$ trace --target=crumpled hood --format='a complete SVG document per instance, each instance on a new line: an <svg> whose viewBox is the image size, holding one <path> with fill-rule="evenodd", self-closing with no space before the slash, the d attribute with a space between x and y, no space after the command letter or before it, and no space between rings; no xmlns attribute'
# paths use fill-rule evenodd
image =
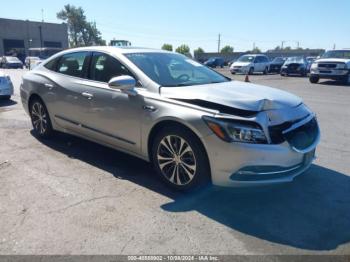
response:
<svg viewBox="0 0 350 262"><path fill-rule="evenodd" d="M286 108L291 107L295 107L303 102L300 98L287 92L281 90L259 85L237 81L231 81L222 83L202 85L178 87L161 87L161 95L167 98L180 99L183 101L188 100L202 100L238 109L252 111L261 111Z"/></svg>

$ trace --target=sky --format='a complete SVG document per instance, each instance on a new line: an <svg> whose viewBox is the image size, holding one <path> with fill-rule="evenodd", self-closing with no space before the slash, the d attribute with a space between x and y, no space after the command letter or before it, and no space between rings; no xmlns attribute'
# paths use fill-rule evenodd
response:
<svg viewBox="0 0 350 262"><path fill-rule="evenodd" d="M283 40L285 46L297 47L299 41L299 47L332 49L335 44L337 48L350 48L350 0L287 0L283 1L279 0L180 0L100 0L96 1L82 0L51 1L45 0L17 0L15 7L12 1L1 1L0 17L5 18L42 21L42 10L45 22L63 22L56 18L56 13L62 9L65 4L80 6L84 9L88 20L95 21L104 38L108 41L114 38L130 40L133 46L159 48L165 43L172 44L175 48L182 44L188 44L192 50L201 46L206 52L216 52L218 48L218 35L221 34L221 47L228 45L233 46L235 51L245 51L253 48L254 44L263 51L280 45Z"/></svg>

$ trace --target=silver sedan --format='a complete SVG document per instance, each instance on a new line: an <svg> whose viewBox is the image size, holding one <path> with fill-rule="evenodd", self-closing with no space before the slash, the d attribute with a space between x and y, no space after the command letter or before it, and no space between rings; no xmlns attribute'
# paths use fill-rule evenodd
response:
<svg viewBox="0 0 350 262"><path fill-rule="evenodd" d="M30 115L34 130L40 138L49 138L57 131L68 133L111 147L151 162L162 180L175 189L185 190L211 183L222 186L240 186L263 185L288 182L306 170L312 163L320 136L318 124L314 113L296 96L279 90L253 84L234 81L182 55L170 52L150 49L103 47L88 47L65 51L55 55L25 75L21 87L21 96L24 108Z"/></svg>

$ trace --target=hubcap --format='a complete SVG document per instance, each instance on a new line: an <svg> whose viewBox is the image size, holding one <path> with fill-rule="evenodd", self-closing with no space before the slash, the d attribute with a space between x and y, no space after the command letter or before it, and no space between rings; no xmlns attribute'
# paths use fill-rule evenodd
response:
<svg viewBox="0 0 350 262"><path fill-rule="evenodd" d="M35 102L32 107L31 115L32 119L33 126L38 133L43 134L46 132L47 128L47 116L45 112L45 110L42 104L38 102Z"/></svg>
<svg viewBox="0 0 350 262"><path fill-rule="evenodd" d="M158 147L157 154L158 165L161 170L163 175L172 183L178 185L185 185L191 182L195 175L197 166L196 163L196 159L192 149L188 143L182 138L174 135L170 135L163 138L160 143Z"/></svg>

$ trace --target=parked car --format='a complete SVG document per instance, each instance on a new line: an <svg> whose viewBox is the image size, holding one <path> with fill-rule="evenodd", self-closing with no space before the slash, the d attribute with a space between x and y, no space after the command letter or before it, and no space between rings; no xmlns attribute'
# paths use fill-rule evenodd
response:
<svg viewBox="0 0 350 262"><path fill-rule="evenodd" d="M6 99L6 100L10 99L13 94L14 91L12 82L10 77L4 73L5 72L0 71L0 99Z"/></svg>
<svg viewBox="0 0 350 262"><path fill-rule="evenodd" d="M302 76L306 76L307 74L307 63L304 57L289 57L285 62L282 67L280 72L281 76L298 75Z"/></svg>
<svg viewBox="0 0 350 262"><path fill-rule="evenodd" d="M230 66L230 72L233 74L237 73L250 74L250 75L256 72L262 72L263 74L267 74L269 70L269 66L270 62L268 57L266 55L256 54L247 54L249 55L244 55L242 56L235 62Z"/></svg>
<svg viewBox="0 0 350 262"><path fill-rule="evenodd" d="M313 63L317 58L318 57L306 57L307 67L307 73L310 73L311 66Z"/></svg>
<svg viewBox="0 0 350 262"><path fill-rule="evenodd" d="M309 79L311 83L317 83L321 79L328 79L337 80L342 82L346 84L350 83L350 49L344 49L340 50L331 50L324 53L321 58L316 60L311 66L310 75Z"/></svg>
<svg viewBox="0 0 350 262"><path fill-rule="evenodd" d="M16 69L20 68L19 69L23 68L23 64L21 60L20 61L17 57L7 56L3 56L1 60L1 68Z"/></svg>
<svg viewBox="0 0 350 262"><path fill-rule="evenodd" d="M90 47L67 50L56 55L25 74L20 88L21 100L26 111L30 116L35 134L42 138L49 138L55 130L79 136L122 151L153 163L155 169L162 180L175 189L186 190L206 184L210 181L216 185L225 186L246 186L274 184L292 181L294 177L304 172L311 165L320 134L315 114L296 96L281 90L232 80L180 54L165 51L135 48L97 47Z"/></svg>
<svg viewBox="0 0 350 262"><path fill-rule="evenodd" d="M28 69L32 69L43 61L40 57L34 57L28 56L27 58L26 56L25 63L25 67Z"/></svg>
<svg viewBox="0 0 350 262"><path fill-rule="evenodd" d="M270 64L269 68L269 72L272 73L280 73L281 69L287 58L281 57L277 57L273 59Z"/></svg>
<svg viewBox="0 0 350 262"><path fill-rule="evenodd" d="M206 65L206 66L214 68L219 67L223 68L225 64L224 59L220 57L209 58L205 63L204 61L204 65Z"/></svg>
<svg viewBox="0 0 350 262"><path fill-rule="evenodd" d="M229 67L235 62L238 60L236 59L229 61L228 64Z"/></svg>

